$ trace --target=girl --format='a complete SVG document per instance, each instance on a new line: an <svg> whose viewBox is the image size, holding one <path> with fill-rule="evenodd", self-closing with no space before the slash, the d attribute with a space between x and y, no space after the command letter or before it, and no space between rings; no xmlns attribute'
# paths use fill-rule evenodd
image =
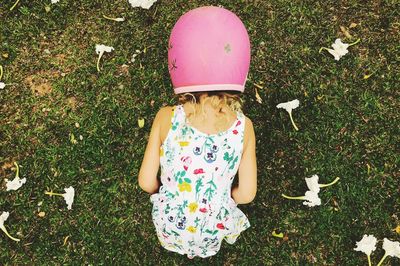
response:
<svg viewBox="0 0 400 266"><path fill-rule="evenodd" d="M256 195L257 180L254 130L251 121L242 114L239 93L243 92L250 61L250 45L247 32L243 24L235 14L222 8L212 7L202 7L190 11L181 17L173 28L169 42L168 56L170 73L175 93L179 95L179 106L161 108L154 120L139 175L139 186L151 195L150 199L153 204L152 215L158 238L162 246L168 250L184 254L191 258L198 256L205 258L216 254L220 248L223 238L232 245L241 232L250 226L248 219L236 205L250 203ZM231 187L237 171L239 179L238 186ZM158 169L161 164L161 185L157 178Z"/></svg>

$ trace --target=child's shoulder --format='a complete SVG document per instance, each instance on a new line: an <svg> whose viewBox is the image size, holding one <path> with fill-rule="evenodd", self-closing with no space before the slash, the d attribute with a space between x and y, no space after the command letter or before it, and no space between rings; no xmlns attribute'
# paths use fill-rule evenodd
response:
<svg viewBox="0 0 400 266"><path fill-rule="evenodd" d="M161 107L156 116L156 117L163 118L165 118L161 120L164 120L166 118L170 119L173 111L175 107L176 106L163 106L165 107Z"/></svg>
<svg viewBox="0 0 400 266"><path fill-rule="evenodd" d="M165 107L161 107L157 113L155 118L154 121L155 124L162 125L169 124L171 120L175 106L163 106Z"/></svg>
<svg viewBox="0 0 400 266"><path fill-rule="evenodd" d="M243 114L245 122L245 128L252 129L253 129L253 124L250 118Z"/></svg>

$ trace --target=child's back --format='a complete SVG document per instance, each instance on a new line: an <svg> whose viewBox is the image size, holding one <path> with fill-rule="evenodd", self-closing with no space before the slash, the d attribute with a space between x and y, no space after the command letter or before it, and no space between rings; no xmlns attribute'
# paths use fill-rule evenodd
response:
<svg viewBox="0 0 400 266"><path fill-rule="evenodd" d="M221 113L205 104L204 109L204 114L192 115L194 122L189 122L187 118L193 109L189 104L175 106L172 111L172 116L165 118L170 125L169 129L160 151L161 177L162 185L158 193L152 195L151 200L153 204L153 219L160 242L166 249L190 256L198 256L205 257L213 255L219 250L221 243L224 238L230 243L234 242L241 231L249 227L248 219L237 207L231 196L231 185L239 166L242 155L244 139L245 117L240 111L230 120L223 116L232 117L229 112ZM218 128L219 120L227 121L231 124L222 131L217 132ZM198 127L193 126L202 120Z"/></svg>

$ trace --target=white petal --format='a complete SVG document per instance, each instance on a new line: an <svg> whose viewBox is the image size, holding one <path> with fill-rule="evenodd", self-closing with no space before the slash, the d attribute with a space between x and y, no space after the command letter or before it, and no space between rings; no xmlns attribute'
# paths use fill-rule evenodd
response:
<svg viewBox="0 0 400 266"><path fill-rule="evenodd" d="M347 49L349 46L350 45L346 43L342 43L341 40L342 39L337 39L336 38L335 43L332 44L333 49L336 50L347 50Z"/></svg>
<svg viewBox="0 0 400 266"><path fill-rule="evenodd" d="M129 4L130 3L132 7L140 7L142 3L143 0L129 0Z"/></svg>
<svg viewBox="0 0 400 266"><path fill-rule="evenodd" d="M0 83L0 89L4 89L6 85L5 83L1 82Z"/></svg>
<svg viewBox="0 0 400 266"><path fill-rule="evenodd" d="M19 189L22 185L26 183L26 178L24 178L20 179L19 177L15 177L12 181L10 181L7 179L5 179L6 183L6 191L15 190Z"/></svg>
<svg viewBox="0 0 400 266"><path fill-rule="evenodd" d="M73 204L75 192L73 187L71 186L69 187L64 189L66 193L63 194L63 196L68 206L69 211L72 207L72 203Z"/></svg>
<svg viewBox="0 0 400 266"><path fill-rule="evenodd" d="M367 256L371 255L372 252L376 250L376 246L377 240L373 235L368 235L364 234L363 238L360 241L356 242L356 246L358 246L353 250L364 252Z"/></svg>
<svg viewBox="0 0 400 266"><path fill-rule="evenodd" d="M313 176L309 178L305 178L305 179L307 186L311 192L312 191L313 191L317 193L321 190L320 189L318 182L318 178L319 179L318 175L313 175Z"/></svg>
<svg viewBox="0 0 400 266"><path fill-rule="evenodd" d="M321 205L321 200L318 196L318 193L313 191L307 191L305 194L305 200L307 200L303 202L303 204L308 206L311 207L319 205Z"/></svg>
<svg viewBox="0 0 400 266"><path fill-rule="evenodd" d="M142 0L142 4L141 7L145 9L149 9L157 0L144 0L143 2Z"/></svg>
<svg viewBox="0 0 400 266"><path fill-rule="evenodd" d="M337 61L341 58L341 54L339 53L338 52L338 51L332 49L328 49L328 52L334 56L335 60L337 60Z"/></svg>
<svg viewBox="0 0 400 266"><path fill-rule="evenodd" d="M4 212L4 210L0 216L0 226L3 226L5 221L7 220L9 216L9 212Z"/></svg>
<svg viewBox="0 0 400 266"><path fill-rule="evenodd" d="M299 101L300 100L296 99L288 102L281 103L276 106L278 108L282 108L286 110L287 112L291 112L291 111L299 106Z"/></svg>
<svg viewBox="0 0 400 266"><path fill-rule="evenodd" d="M383 247L384 251L385 249L385 254L389 256L392 256L400 258L400 243L397 241L391 241L386 238L384 238Z"/></svg>
<svg viewBox="0 0 400 266"><path fill-rule="evenodd" d="M110 46L107 46L102 44L98 45L100 44L96 44L96 53L99 54L103 52L112 52L110 51L114 50L114 48Z"/></svg>
<svg viewBox="0 0 400 266"><path fill-rule="evenodd" d="M54 4L59 2L61 0L51 0L51 3Z"/></svg>
<svg viewBox="0 0 400 266"><path fill-rule="evenodd" d="M140 7L145 9L149 9L157 0L129 0L129 4L130 3L132 7Z"/></svg>

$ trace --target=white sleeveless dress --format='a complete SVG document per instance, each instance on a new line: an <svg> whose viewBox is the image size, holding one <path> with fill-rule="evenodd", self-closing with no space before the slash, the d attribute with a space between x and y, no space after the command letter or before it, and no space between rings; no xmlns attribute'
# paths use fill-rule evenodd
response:
<svg viewBox="0 0 400 266"><path fill-rule="evenodd" d="M187 255L189 257L199 256L205 258L216 254L219 250L223 239L232 245L241 232L250 226L248 219L231 197L231 186L239 165L242 156L245 118L242 113L237 113L237 119L228 130L215 134L206 134L190 126L187 122L186 116L182 105L177 105L174 109L170 130L160 150L161 180L162 184L158 193L153 194L150 199L153 204L152 215L158 238L162 246L168 250Z"/></svg>

